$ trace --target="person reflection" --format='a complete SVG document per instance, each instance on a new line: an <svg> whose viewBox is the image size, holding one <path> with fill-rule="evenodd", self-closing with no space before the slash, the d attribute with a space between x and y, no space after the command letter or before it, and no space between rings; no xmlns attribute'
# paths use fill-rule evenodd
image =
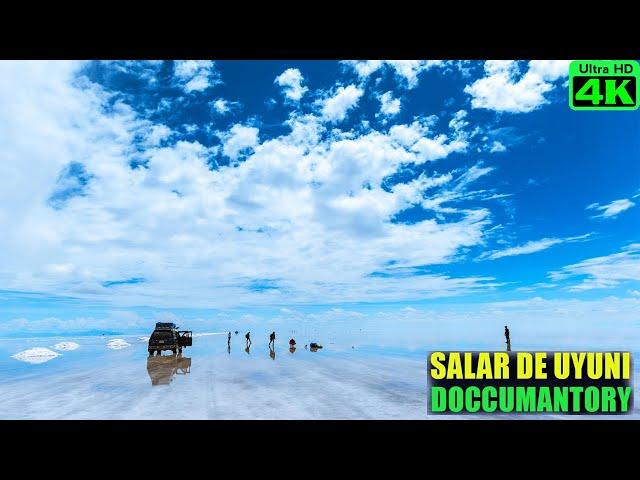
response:
<svg viewBox="0 0 640 480"><path fill-rule="evenodd" d="M511 346L510 341L509 339L506 343L506 351L509 352L511 351Z"/></svg>
<svg viewBox="0 0 640 480"><path fill-rule="evenodd" d="M229 343L228 346L227 350L229 355L230 355L231 348Z"/></svg>
<svg viewBox="0 0 640 480"><path fill-rule="evenodd" d="M169 385L176 374L181 374L185 375L190 373L191 361L191 357L183 357L179 354L178 355L147 357L147 370L153 386L164 385Z"/></svg>
<svg viewBox="0 0 640 480"><path fill-rule="evenodd" d="M275 360L275 350L271 348L270 349L270 358L273 360Z"/></svg>
<svg viewBox="0 0 640 480"><path fill-rule="evenodd" d="M247 345L244 351L248 354L250 354L250 345Z"/></svg>
<svg viewBox="0 0 640 480"><path fill-rule="evenodd" d="M296 349L295 345L291 345L289 349L290 353L293 354L296 350Z"/></svg>

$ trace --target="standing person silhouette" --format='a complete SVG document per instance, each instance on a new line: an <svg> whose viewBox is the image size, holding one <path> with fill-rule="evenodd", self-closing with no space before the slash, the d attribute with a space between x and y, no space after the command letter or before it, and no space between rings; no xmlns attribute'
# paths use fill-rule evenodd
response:
<svg viewBox="0 0 640 480"><path fill-rule="evenodd" d="M275 344L275 336L276 338L275 332L272 332L270 335L269 347L270 349L274 348Z"/></svg>
<svg viewBox="0 0 640 480"><path fill-rule="evenodd" d="M505 326L504 334L506 339L506 343L510 344L510 332L507 326Z"/></svg>
<svg viewBox="0 0 640 480"><path fill-rule="evenodd" d="M249 347L250 347L251 343L252 343L250 337L250 332L247 332L245 336L246 340L246 346Z"/></svg>
<svg viewBox="0 0 640 480"><path fill-rule="evenodd" d="M228 345L230 345L231 336L231 332L228 332Z"/></svg>

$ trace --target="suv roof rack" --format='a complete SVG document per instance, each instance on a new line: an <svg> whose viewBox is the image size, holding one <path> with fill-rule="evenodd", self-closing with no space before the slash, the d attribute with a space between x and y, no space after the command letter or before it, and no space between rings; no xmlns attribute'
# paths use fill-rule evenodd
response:
<svg viewBox="0 0 640 480"><path fill-rule="evenodd" d="M170 330L177 329L177 327L175 323L169 322L157 322L156 325L155 329L158 330Z"/></svg>

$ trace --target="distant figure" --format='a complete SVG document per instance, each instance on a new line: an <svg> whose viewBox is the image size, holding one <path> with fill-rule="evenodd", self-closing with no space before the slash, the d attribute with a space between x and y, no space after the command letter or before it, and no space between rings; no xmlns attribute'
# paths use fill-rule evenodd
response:
<svg viewBox="0 0 640 480"><path fill-rule="evenodd" d="M274 348L275 344L275 336L276 338L275 332L272 332L269 337L270 338L269 345L270 348Z"/></svg>
<svg viewBox="0 0 640 480"><path fill-rule="evenodd" d="M235 331L235 335L239 334L238 333L238 331Z"/></svg>
<svg viewBox="0 0 640 480"><path fill-rule="evenodd" d="M506 339L506 343L510 343L510 332L507 326L505 326L504 334Z"/></svg>
<svg viewBox="0 0 640 480"><path fill-rule="evenodd" d="M246 344L248 348L251 344L252 343L250 337L250 332L247 332L245 336L246 340Z"/></svg>
<svg viewBox="0 0 640 480"><path fill-rule="evenodd" d="M228 332L228 344L230 344L231 336L231 332Z"/></svg>
<svg viewBox="0 0 640 480"><path fill-rule="evenodd" d="M290 347L291 346L295 346L296 344L296 342L292 337L289 342Z"/></svg>

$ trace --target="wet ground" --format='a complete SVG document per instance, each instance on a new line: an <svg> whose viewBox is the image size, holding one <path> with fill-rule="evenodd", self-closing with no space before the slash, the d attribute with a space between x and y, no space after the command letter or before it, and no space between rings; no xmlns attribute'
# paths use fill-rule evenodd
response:
<svg viewBox="0 0 640 480"><path fill-rule="evenodd" d="M193 347L185 349L183 355L147 356L146 341L139 336L8 339L0 339L0 419L376 419L435 419L443 416L427 415L427 355L430 350L499 349L502 341L457 342L441 330L428 341L417 338L356 330L344 335L334 334L321 335L324 348L314 352L299 342L295 351L290 351L287 338L277 338L274 351L268 348L268 332L254 336L252 347L247 351L242 333L233 336L228 350L226 334L196 336ZM33 348L47 348L60 354L40 363L31 363L15 359L12 355ZM560 341L548 348L536 343L525 345L520 349L571 349ZM63 342L65 346L60 352L53 347ZM69 342L76 342L77 348L69 350ZM636 379L639 366L634 365ZM640 415L637 406L634 415Z"/></svg>

